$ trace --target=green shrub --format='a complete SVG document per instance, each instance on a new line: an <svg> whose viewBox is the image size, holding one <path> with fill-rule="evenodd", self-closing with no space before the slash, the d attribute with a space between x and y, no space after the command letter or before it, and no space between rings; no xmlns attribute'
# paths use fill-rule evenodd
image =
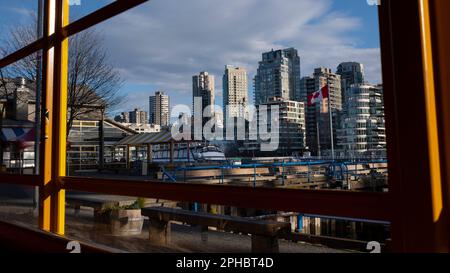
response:
<svg viewBox="0 0 450 273"><path fill-rule="evenodd" d="M116 206L118 205L111 206L104 208L101 212L101 214L109 215L111 212L111 211L118 210L129 210L140 209L144 207L145 205L145 198L142 198L140 197L136 199L133 204L121 206Z"/></svg>

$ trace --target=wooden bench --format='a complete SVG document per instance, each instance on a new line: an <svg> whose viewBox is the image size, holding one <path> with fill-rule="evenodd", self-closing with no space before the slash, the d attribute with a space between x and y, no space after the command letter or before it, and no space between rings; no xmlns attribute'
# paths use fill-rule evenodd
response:
<svg viewBox="0 0 450 273"><path fill-rule="evenodd" d="M163 245L169 243L171 234L170 225L172 221L182 222L190 225L203 227L203 230L208 227L215 227L219 230L237 232L245 234L251 234L252 248L252 252L261 253L275 253L279 251L278 238L286 236L292 230L289 223L264 220L252 220L241 217L236 217L224 215L218 215L199 212L195 212L179 209L160 207L142 209L141 215L149 217L149 238L152 243Z"/></svg>
<svg viewBox="0 0 450 273"><path fill-rule="evenodd" d="M133 204L136 200L136 198L124 196L106 195L101 194L79 193L69 193L66 197L66 202L68 203L69 207L73 207L75 210L75 216L79 215L81 207L91 207L94 211L94 218L97 220L101 220L98 213L107 208L125 206ZM153 206L167 206L172 207L176 206L176 202L154 199L146 199L145 205L150 207Z"/></svg>
<svg viewBox="0 0 450 273"><path fill-rule="evenodd" d="M73 207L75 210L75 215L78 215L81 207L89 207L94 209L94 215L96 218L98 213L104 209L116 206L122 206L129 205L133 204L136 198L122 196L118 196L95 194L91 194L85 193L87 194L67 194L66 199L67 204L68 203L69 207Z"/></svg>

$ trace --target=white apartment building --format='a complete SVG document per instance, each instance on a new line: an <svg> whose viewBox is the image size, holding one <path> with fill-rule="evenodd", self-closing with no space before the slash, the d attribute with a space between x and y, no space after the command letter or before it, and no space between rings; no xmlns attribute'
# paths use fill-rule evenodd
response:
<svg viewBox="0 0 450 273"><path fill-rule="evenodd" d="M149 101L149 120L151 124L156 124L162 126L162 127L169 126L170 120L170 116L169 112L170 102L169 96L164 94L165 93L161 91L157 91L154 96L150 96Z"/></svg>
<svg viewBox="0 0 450 273"><path fill-rule="evenodd" d="M225 113L225 117L242 117L247 118L246 109L248 105L248 77L247 72L244 68L227 65L225 68L225 72L223 78L223 109Z"/></svg>
<svg viewBox="0 0 450 273"><path fill-rule="evenodd" d="M384 110L383 89L381 85L359 84L354 84L349 89L347 94L346 105L347 112L342 116L341 123L341 129L338 130L338 146L340 150L340 156L352 158L357 157L384 157L386 152L386 139Z"/></svg>
<svg viewBox="0 0 450 273"><path fill-rule="evenodd" d="M258 123L258 128L264 124L262 122L266 123L267 128L270 132L272 127L271 122L271 106L278 106L279 116L278 120L279 124L279 134L270 141L278 141L278 149L268 153L269 155L290 156L300 154L305 149L306 137L306 131L305 106L303 102L292 101L279 98L274 98L269 101L258 106L258 111L257 115ZM256 141L248 140L251 138L255 138L255 132L247 133L247 139L239 150L244 153L258 155L264 155L264 152L260 152L260 145L263 141L259 139ZM261 114L261 106L267 106L267 115Z"/></svg>
<svg viewBox="0 0 450 273"><path fill-rule="evenodd" d="M138 133L153 133L160 132L161 130L161 126L157 124L147 124L129 123L121 123L121 125L126 127L137 132Z"/></svg>

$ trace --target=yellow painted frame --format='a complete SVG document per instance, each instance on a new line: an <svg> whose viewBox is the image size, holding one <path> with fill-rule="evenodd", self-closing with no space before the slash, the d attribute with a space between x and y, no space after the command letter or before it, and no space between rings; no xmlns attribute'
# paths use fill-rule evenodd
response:
<svg viewBox="0 0 450 273"><path fill-rule="evenodd" d="M431 181L432 218L435 223L439 223L442 217L445 217L443 209L444 207L444 200L442 173L441 158L438 123L439 115L436 97L435 68L432 45L431 15L429 0L419 0L421 16L422 53L423 63L423 72L425 80L425 92L427 115L427 130L429 150L429 162L431 173ZM446 225L442 224L438 224L431 240L433 240L437 251L448 251L448 246Z"/></svg>
<svg viewBox="0 0 450 273"><path fill-rule="evenodd" d="M68 37L76 34L94 25L110 18L120 13L147 1L148 0L118 0L74 22L69 25L69 0L44 0L44 35L36 41L13 53L0 60L0 67L5 67L39 50L43 50L43 69L42 106L47 115L42 115L42 132L40 160L41 164L40 175L19 176L6 174L0 174L0 183L4 182L34 186L39 186L39 215L38 224L40 229L63 235L65 222L65 192L60 179L66 175L66 136L68 57Z"/></svg>
<svg viewBox="0 0 450 273"><path fill-rule="evenodd" d="M44 32L46 36L54 36L53 46L45 48L43 54L43 68L45 72L43 79L43 104L48 115L44 116L42 122L43 126L44 138L41 142L42 149L41 162L42 162L40 195L39 206L39 226L41 229L63 235L64 234L65 212L65 192L59 185L59 177L65 176L66 146L67 93L68 53L68 38L63 35L63 28L69 24L69 8L68 1L62 0L47 0L44 6L45 12L45 23Z"/></svg>

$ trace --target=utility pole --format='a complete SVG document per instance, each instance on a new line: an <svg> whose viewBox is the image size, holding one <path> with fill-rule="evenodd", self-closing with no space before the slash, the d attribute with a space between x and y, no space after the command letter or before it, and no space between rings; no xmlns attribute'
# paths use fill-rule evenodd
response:
<svg viewBox="0 0 450 273"><path fill-rule="evenodd" d="M34 172L36 174L40 174L40 161L39 163L40 155L41 126L41 106L42 84L42 51L38 49L36 58L37 58L36 84L35 99L36 99L35 120L35 142L34 161L35 165ZM43 36L43 0L38 0L38 7L37 30L37 39ZM36 210L38 207L39 191L39 187L34 187L33 205Z"/></svg>
<svg viewBox="0 0 450 273"><path fill-rule="evenodd" d="M101 119L99 125L99 136L100 140L99 151L99 165L100 171L102 171L104 167L104 150L105 146L104 135L104 125L105 107L103 107L100 109L101 115Z"/></svg>

